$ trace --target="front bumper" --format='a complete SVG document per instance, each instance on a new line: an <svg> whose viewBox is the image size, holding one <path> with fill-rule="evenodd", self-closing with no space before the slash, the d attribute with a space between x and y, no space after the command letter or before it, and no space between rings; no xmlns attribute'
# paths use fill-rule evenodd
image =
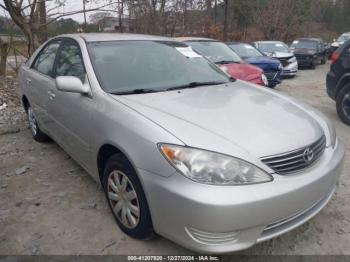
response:
<svg viewBox="0 0 350 262"><path fill-rule="evenodd" d="M282 76L295 76L297 74L298 70L298 62L294 62L290 64L284 67L283 66Z"/></svg>
<svg viewBox="0 0 350 262"><path fill-rule="evenodd" d="M312 56L303 56L301 57L297 57L297 59L299 67L308 67L312 66L312 65L315 61L317 59Z"/></svg>
<svg viewBox="0 0 350 262"><path fill-rule="evenodd" d="M282 82L282 78L281 73L282 75L282 70L277 70L275 71L269 70L265 71L264 72L268 80L269 86L275 86L281 83Z"/></svg>
<svg viewBox="0 0 350 262"><path fill-rule="evenodd" d="M345 153L345 145L339 140L335 149L327 148L318 162L312 167L301 173L286 176L274 175L274 181L269 183L245 186L213 186L196 183L177 173L167 178L155 175L144 170L138 170L149 205L154 228L157 233L191 250L208 253L227 253L248 248L256 243L264 241L282 234L291 230L313 217L326 205L333 193L340 174Z"/></svg>

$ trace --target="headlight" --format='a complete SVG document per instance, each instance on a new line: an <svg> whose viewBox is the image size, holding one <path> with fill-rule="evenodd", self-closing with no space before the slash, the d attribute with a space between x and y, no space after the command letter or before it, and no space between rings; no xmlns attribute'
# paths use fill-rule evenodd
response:
<svg viewBox="0 0 350 262"><path fill-rule="evenodd" d="M283 69L282 64L279 64L278 69L280 71Z"/></svg>
<svg viewBox="0 0 350 262"><path fill-rule="evenodd" d="M160 144L159 148L161 152L171 165L175 167L180 173L196 182L213 185L243 185L269 182L273 180L272 176L271 176L252 164L236 158L221 154L187 147L165 144Z"/></svg>
<svg viewBox="0 0 350 262"><path fill-rule="evenodd" d="M268 86L269 85L268 80L265 74L262 74L261 79L265 86Z"/></svg>

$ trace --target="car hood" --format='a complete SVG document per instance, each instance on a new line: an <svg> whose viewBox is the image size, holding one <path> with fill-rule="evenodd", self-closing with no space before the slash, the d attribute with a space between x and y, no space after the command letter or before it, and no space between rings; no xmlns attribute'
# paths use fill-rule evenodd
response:
<svg viewBox="0 0 350 262"><path fill-rule="evenodd" d="M246 81L250 81L259 78L261 78L262 73L263 73L262 69L259 68L255 66L245 63L233 63L235 64L231 64L217 65L225 71L231 76L237 79L243 80Z"/></svg>
<svg viewBox="0 0 350 262"><path fill-rule="evenodd" d="M244 58L245 62L258 66L264 69L265 70L278 70L279 64L280 66L280 61L274 58L266 57L253 57L249 58Z"/></svg>
<svg viewBox="0 0 350 262"><path fill-rule="evenodd" d="M217 86L209 86L176 91L120 96L113 97L146 117L175 136L188 146L199 147L209 150L215 150L223 144L233 145L258 158L287 152L301 148L314 142L322 136L323 130L315 118L294 101L273 91L255 86L251 84L237 80L236 82ZM218 144L218 138L223 139Z"/></svg>
<svg viewBox="0 0 350 262"><path fill-rule="evenodd" d="M343 45L345 43L343 42L335 42L330 45L333 47L339 47Z"/></svg>
<svg viewBox="0 0 350 262"><path fill-rule="evenodd" d="M316 53L316 51L311 49L301 48L297 48L299 49L293 49L293 53L299 55L315 55Z"/></svg>

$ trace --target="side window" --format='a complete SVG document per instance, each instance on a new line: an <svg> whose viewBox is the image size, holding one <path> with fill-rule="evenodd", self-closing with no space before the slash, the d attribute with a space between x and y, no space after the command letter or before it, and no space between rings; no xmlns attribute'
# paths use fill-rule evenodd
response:
<svg viewBox="0 0 350 262"><path fill-rule="evenodd" d="M75 76L79 78L83 83L85 79L85 70L82 59L81 55L80 48L77 43L76 43L72 41L67 41L69 42L64 43L59 53L56 66L56 76Z"/></svg>
<svg viewBox="0 0 350 262"><path fill-rule="evenodd" d="M53 68L55 60L56 55L60 45L61 41L55 41L50 43L39 53L32 67L34 69L40 72L41 73L52 77L53 75Z"/></svg>

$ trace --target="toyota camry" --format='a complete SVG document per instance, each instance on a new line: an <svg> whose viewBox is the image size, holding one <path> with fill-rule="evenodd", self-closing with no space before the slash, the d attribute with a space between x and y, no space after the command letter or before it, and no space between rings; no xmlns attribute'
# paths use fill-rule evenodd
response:
<svg viewBox="0 0 350 262"><path fill-rule="evenodd" d="M315 216L328 202L334 193L343 162L345 147L342 141L337 138L334 127L325 116L308 106L282 94L229 76L186 44L172 39L155 36L124 34L75 34L55 37L43 44L21 69L19 76L22 101L28 116L29 126L34 139L41 142L53 139L85 169L102 187L112 213L121 230L131 237L139 239L149 239L157 233L189 249L207 253L225 253L244 249L292 230Z"/></svg>

